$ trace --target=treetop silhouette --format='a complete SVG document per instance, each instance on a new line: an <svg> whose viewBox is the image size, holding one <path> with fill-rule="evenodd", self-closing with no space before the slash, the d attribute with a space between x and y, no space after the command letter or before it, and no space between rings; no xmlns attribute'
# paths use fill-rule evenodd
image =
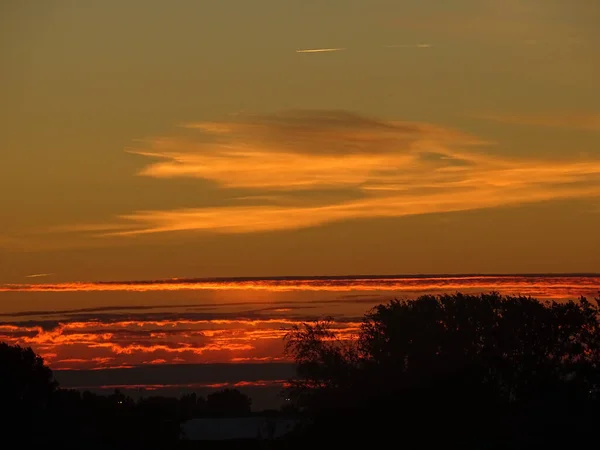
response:
<svg viewBox="0 0 600 450"><path fill-rule="evenodd" d="M337 340L329 320L295 326L285 336L285 351L296 361L298 378L292 381L287 395L306 408L345 407L389 402L400 395L405 403L418 392L418 403L422 403L427 395L441 405L442 400L493 404L555 400L562 395L572 399L585 397L599 385L600 341L599 308L582 298L578 301L543 303L529 297L504 297L497 293L470 295L458 294L422 297L415 300L397 300L375 307L365 315L356 341Z"/></svg>

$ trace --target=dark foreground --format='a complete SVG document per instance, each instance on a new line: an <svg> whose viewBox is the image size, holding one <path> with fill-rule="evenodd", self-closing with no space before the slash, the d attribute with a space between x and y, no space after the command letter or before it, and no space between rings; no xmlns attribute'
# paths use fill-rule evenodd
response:
<svg viewBox="0 0 600 450"><path fill-rule="evenodd" d="M251 399L237 390L226 389L203 397L192 394L178 398L151 397L134 400L118 392L108 396L58 389L50 370L32 350L0 343L0 397L5 414L0 423L0 435L3 440L29 446L55 444L68 448L117 449L146 448L273 448L306 449L325 446L348 447L371 445L413 449L503 449L596 448L600 439L600 300L562 303L543 303L527 297L504 297L494 293L475 296L459 294L422 297L416 300L391 301L366 313L357 339L340 340L328 320L293 326L285 337L287 355L296 362L297 377L290 380L285 395L290 400L281 411L268 411L269 418L293 420L300 424L279 440L265 439L259 428L255 439L209 442L205 440L182 441L182 425L193 419L236 418L257 416L251 410ZM226 433L236 434L241 428L236 426Z"/></svg>

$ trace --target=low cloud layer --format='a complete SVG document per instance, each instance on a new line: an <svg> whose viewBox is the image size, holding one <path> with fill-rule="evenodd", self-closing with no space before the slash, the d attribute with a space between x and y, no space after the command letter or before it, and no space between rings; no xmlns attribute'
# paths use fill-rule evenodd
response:
<svg viewBox="0 0 600 450"><path fill-rule="evenodd" d="M185 124L178 135L144 140L128 151L147 158L148 162L139 172L140 176L165 179L176 178L195 178L212 182L226 194L231 192L231 200L220 206L178 209L132 211L104 224L77 224L69 229L104 235L130 235L191 230L221 233L242 233L303 228L334 222L365 218L389 217L452 212L523 204L557 199L600 196L600 159L579 159L551 160L508 157L503 155L499 146L473 135L445 127L424 123L379 120L341 111L297 111L268 116L237 115L226 121ZM326 201L322 191L345 192L346 200ZM241 189L245 192L243 205L236 199Z"/></svg>
<svg viewBox="0 0 600 450"><path fill-rule="evenodd" d="M556 300L584 296L595 297L600 289L600 276L548 276L381 277L287 278L274 279L168 280L58 284L5 285L0 288L17 296L23 291L62 291L61 295L69 299L69 291L120 290L123 300L130 291L136 292L132 303L82 305L74 296L70 308L48 309L45 303L35 303L18 311L0 313L0 341L32 347L46 359L53 369L90 370L147 365L180 364L285 362L282 339L287 329L296 324L329 316L335 318L334 328L341 339L351 339L359 329L361 317L371 307L395 298L413 298L422 294L463 292L472 293L499 291L505 294L523 295ZM140 291L176 290L222 291L221 302L197 292L188 302L170 304L165 298L149 296ZM272 291L266 300L259 300L258 290ZM243 301L232 300L236 291L246 293Z"/></svg>
<svg viewBox="0 0 600 450"><path fill-rule="evenodd" d="M144 365L218 363L258 363L287 361L283 352L283 337L290 327L303 321L316 319L308 316L295 317L292 312L285 317L281 314L257 311L233 313L194 313L174 309L167 313L130 313L86 315L76 314L66 314L60 320L50 319L41 316L37 319L0 321L0 341L31 347L42 356L53 369L88 370L131 367ZM334 330L340 339L352 339L359 329L359 323L341 318L334 324Z"/></svg>
<svg viewBox="0 0 600 450"><path fill-rule="evenodd" d="M194 279L173 279L134 281L115 281L13 284L0 284L0 292L92 292L99 291L110 292L195 291L216 291L233 292L237 291L302 292L342 293L346 295L342 300L311 300L311 304L335 302L349 303L354 302L363 302L363 295L367 294L366 301L373 302L379 300L375 294L381 293L410 296L426 293L455 292L482 292L499 289L506 294L528 295L546 298L576 298L582 295L593 295L600 290L600 275L513 275L479 275L445 276L427 276L319 277L238 278ZM105 308L83 308L76 310L70 310L71 314L107 312ZM38 311L22 311L19 316L42 314ZM44 315L57 315L64 311L45 311ZM134 311L146 310L147 306L135 306ZM110 311L118 311L122 307L113 305ZM229 306L242 306L248 303L233 303ZM212 307L218 304L204 304L203 307ZM287 308L287 304L281 305L277 308ZM252 302L257 307L262 304ZM131 310L132 306L123 308ZM194 305L179 305L190 307Z"/></svg>

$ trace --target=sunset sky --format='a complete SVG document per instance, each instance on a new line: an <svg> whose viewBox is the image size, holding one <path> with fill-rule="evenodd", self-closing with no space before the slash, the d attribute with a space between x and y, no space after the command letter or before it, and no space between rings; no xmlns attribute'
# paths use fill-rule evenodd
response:
<svg viewBox="0 0 600 450"><path fill-rule="evenodd" d="M596 1L531 0L379 1L340 0L316 1L117 1L89 2L56 0L1 3L2 100L0 222L0 282L23 282L28 274L52 273L52 281L214 276L309 275L364 273L561 272L595 271L600 265L600 233L595 232L600 221L600 59L593 57L600 43L600 9ZM339 51L299 53L307 49L344 49Z"/></svg>
<svg viewBox="0 0 600 450"><path fill-rule="evenodd" d="M490 273L600 273L600 57L600 3L596 0L396 0L204 0L30 1L4 1L0 5L0 150L0 313L94 308L98 306L216 304L215 315L223 302L273 302L274 290L181 290L132 293L128 287L111 292L80 284L75 293L44 292L79 282L154 280L171 278ZM62 335L102 343L85 356L77 346L55 367L68 367L89 357L107 358L98 323L92 338L73 331L89 327L88 315ZM22 324L11 331L48 340L61 328L48 327L48 337ZM172 361L163 353L129 358L129 363ZM200 324L180 322L175 327L193 336ZM213 359L220 361L250 357L238 346L239 355ZM275 319L293 320L282 306ZM257 358L276 354L269 349L252 353ZM29 292L39 283L46 285L40 292ZM220 329L236 328L227 321Z"/></svg>

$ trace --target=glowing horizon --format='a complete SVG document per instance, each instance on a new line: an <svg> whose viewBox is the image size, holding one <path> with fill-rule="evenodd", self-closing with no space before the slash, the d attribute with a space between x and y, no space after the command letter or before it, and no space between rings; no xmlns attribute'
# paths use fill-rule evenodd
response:
<svg viewBox="0 0 600 450"><path fill-rule="evenodd" d="M600 276L472 276L458 277L356 277L244 280L160 280L140 282L106 282L74 284L30 285L3 287L5 293L20 296L29 293L47 298L50 292L62 293L70 306L64 309L47 309L39 302L29 308L0 314L0 340L34 347L54 369L87 370L171 364L287 362L283 352L283 336L291 326L329 316L334 317L334 329L340 339L350 339L359 332L361 316L371 307L394 298L414 298L420 295L461 292L474 294L495 291L505 295L524 295L546 300L562 301L582 297L597 298L600 293ZM131 300L135 295L138 301L129 304L124 300L112 305L96 300L91 307L89 297L96 292L121 292ZM181 296L187 292L194 293L185 303L164 301L162 295ZM149 298L155 291L162 296Z"/></svg>
<svg viewBox="0 0 600 450"><path fill-rule="evenodd" d="M311 277L241 278L203 279L171 279L130 281L71 282L48 284L43 283L27 284L10 284L0 285L0 292L71 292L116 291L142 292L153 291L203 290L263 290L276 292L289 291L334 291L339 292L360 291L435 292L441 289L446 291L451 290L497 288L506 293L513 294L532 295L542 297L562 295L568 296L575 292L600 290L600 275L540 274L542 275L475 275L453 276L404 276L400 277L386 276ZM552 294L546 294L544 289L550 290Z"/></svg>

